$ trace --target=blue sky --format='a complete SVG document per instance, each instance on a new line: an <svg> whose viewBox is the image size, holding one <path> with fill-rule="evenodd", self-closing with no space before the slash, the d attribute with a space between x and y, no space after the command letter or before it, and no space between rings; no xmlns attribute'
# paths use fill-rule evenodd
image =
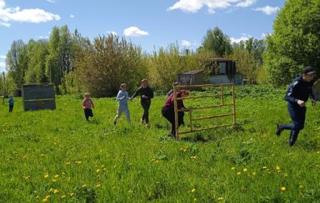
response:
<svg viewBox="0 0 320 203"><path fill-rule="evenodd" d="M48 38L51 30L53 26L58 26L67 25L72 32L76 28L82 35L93 39L94 37L112 32L127 38L148 52L163 46L165 47L171 43L177 43L182 47L195 49L200 45L207 30L218 26L234 41L247 38L251 36L260 39L266 34L272 32L272 26L278 10L283 7L285 0L93 0L89 1L83 0L0 0L0 71L5 70L5 56L13 40L23 39L26 43L29 39L39 39Z"/></svg>

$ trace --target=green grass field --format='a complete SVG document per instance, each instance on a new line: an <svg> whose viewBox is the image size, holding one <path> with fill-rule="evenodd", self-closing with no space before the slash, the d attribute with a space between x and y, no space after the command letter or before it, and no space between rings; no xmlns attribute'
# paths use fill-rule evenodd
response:
<svg viewBox="0 0 320 203"><path fill-rule="evenodd" d="M132 125L127 124L124 115L115 128L112 122L117 105L113 98L103 99L96 99L95 120L89 123L85 121L81 107L81 99L74 96L65 96L57 97L57 111L22 112L22 101L18 99L13 113L7 113L7 106L0 104L0 202L144 202L149 201L164 202L317 202L320 198L320 120L319 116L320 106L312 107L308 104L307 120L305 128L301 133L295 146L290 148L287 143L289 132L284 132L280 138L274 135L276 122L290 122L283 97L285 90L265 87L243 87L237 89L238 128L226 128L188 135L179 141L168 137L167 122L161 117L160 110L165 98L164 96L157 96L153 101L150 113L151 127L147 128L139 123L142 111L138 98L129 104L132 120Z"/></svg>

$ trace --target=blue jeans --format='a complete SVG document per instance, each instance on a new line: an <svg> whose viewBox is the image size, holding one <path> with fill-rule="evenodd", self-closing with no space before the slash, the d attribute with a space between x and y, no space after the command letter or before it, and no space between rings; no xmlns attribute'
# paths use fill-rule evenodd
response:
<svg viewBox="0 0 320 203"><path fill-rule="evenodd" d="M294 145L298 137L299 132L304 128L305 121L306 115L306 107L301 107L296 104L288 102L288 111L292 121L292 124L280 125L280 129L283 130L289 130L291 131L289 139L289 144L290 146Z"/></svg>
<svg viewBox="0 0 320 203"><path fill-rule="evenodd" d="M114 119L115 123L121 115L123 113L125 113L127 119L130 124L130 115L129 110L127 105L121 105L118 107L117 114Z"/></svg>

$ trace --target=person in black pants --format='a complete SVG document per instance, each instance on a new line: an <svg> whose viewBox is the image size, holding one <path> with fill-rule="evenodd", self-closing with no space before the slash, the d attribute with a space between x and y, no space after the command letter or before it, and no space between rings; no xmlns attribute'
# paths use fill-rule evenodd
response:
<svg viewBox="0 0 320 203"><path fill-rule="evenodd" d="M171 130L170 135L174 137L176 136L175 126L175 122L174 103L174 94L172 94L168 96L164 106L162 108L162 114L171 124ZM179 111L178 114L178 127L184 123L183 119L184 117L184 113L183 111ZM179 98L184 97L188 95L188 92L184 90L178 90L177 94L177 98ZM185 108L183 101L184 100L177 100L177 106L178 110L181 110Z"/></svg>
<svg viewBox="0 0 320 203"><path fill-rule="evenodd" d="M142 123L148 125L149 123L149 111L151 104L151 100L154 96L153 90L149 87L148 81L147 79L143 79L142 81L141 79L141 85L135 92L132 96L131 99L132 99L139 95L141 98L141 105L143 109L143 114L141 120Z"/></svg>
<svg viewBox="0 0 320 203"><path fill-rule="evenodd" d="M298 137L299 132L304 128L305 121L306 115L306 103L309 97L314 98L312 92L312 88L314 81L316 77L316 72L314 68L308 66L304 68L302 76L297 78L290 84L284 99L288 102L288 110L293 123L289 124L281 125L277 124L276 135L280 136L281 132L284 130L289 130L291 131L289 139L289 145L292 146L294 145ZM314 104L314 99L313 102Z"/></svg>

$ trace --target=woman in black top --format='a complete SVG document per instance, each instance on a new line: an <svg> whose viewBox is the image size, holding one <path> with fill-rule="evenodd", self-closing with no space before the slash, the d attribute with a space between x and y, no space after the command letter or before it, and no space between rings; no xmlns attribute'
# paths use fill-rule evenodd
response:
<svg viewBox="0 0 320 203"><path fill-rule="evenodd" d="M148 81L147 79L143 79L142 81L141 79L141 85L131 97L132 99L139 95L141 99L140 101L144 111L142 117L141 122L147 124L149 123L149 111L151 103L151 100L154 96L153 90L149 87Z"/></svg>

